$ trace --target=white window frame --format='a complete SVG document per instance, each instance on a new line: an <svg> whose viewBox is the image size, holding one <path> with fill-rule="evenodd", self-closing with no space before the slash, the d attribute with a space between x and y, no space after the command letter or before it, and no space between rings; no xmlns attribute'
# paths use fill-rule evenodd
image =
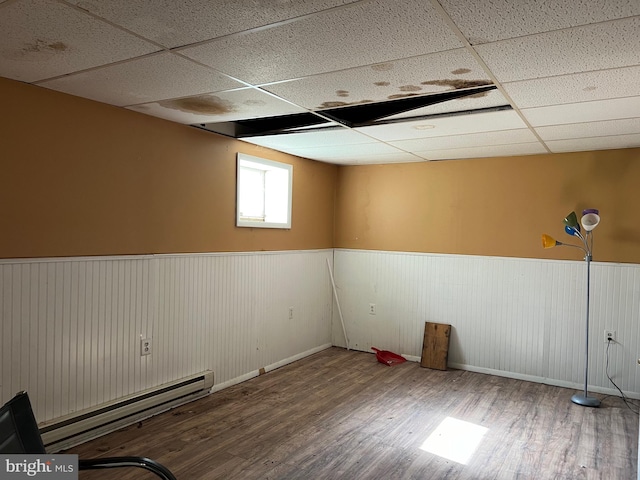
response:
<svg viewBox="0 0 640 480"><path fill-rule="evenodd" d="M236 206L236 226L241 227L291 229L292 195L293 165L264 159L241 153L237 153L237 157ZM245 217L241 216L241 200L247 187L243 187L241 180L241 171L243 167L261 170L265 171L265 192L264 207L265 219ZM272 175L269 181L270 172Z"/></svg>

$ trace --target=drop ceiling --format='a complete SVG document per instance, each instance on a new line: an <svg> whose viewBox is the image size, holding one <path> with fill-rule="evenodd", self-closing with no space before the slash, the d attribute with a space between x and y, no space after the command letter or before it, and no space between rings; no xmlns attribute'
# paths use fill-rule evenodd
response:
<svg viewBox="0 0 640 480"><path fill-rule="evenodd" d="M365 0L0 0L0 76L71 94L188 125L239 137L244 141L307 158L338 164L388 163L535 154L640 147L640 2L636 0Z"/></svg>

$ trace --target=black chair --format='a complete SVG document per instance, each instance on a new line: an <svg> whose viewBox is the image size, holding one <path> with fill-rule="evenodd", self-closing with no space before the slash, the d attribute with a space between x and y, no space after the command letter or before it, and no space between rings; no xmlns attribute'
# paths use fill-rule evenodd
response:
<svg viewBox="0 0 640 480"><path fill-rule="evenodd" d="M46 454L29 398L26 392L20 392L0 409L0 454ZM152 472L164 480L176 480L175 476L164 466L150 459L143 457L125 456L91 459L79 459L78 470L100 469L126 467L139 467Z"/></svg>

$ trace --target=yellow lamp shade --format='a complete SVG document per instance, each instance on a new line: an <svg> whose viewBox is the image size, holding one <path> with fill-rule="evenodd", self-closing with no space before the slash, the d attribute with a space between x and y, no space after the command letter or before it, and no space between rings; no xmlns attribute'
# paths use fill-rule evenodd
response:
<svg viewBox="0 0 640 480"><path fill-rule="evenodd" d="M550 236L546 234L542 234L542 245L544 249L552 248L559 244L555 239Z"/></svg>

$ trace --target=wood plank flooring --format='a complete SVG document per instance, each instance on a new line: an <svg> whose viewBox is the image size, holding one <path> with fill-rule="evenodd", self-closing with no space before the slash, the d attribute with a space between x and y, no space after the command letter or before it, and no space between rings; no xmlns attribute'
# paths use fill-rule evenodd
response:
<svg viewBox="0 0 640 480"><path fill-rule="evenodd" d="M603 401L600 409L577 406L569 402L574 390L458 370L439 371L421 368L418 364L407 362L390 368L377 362L373 354L331 348L282 368L77 447L66 453L78 453L81 458L140 454L159 461L172 470L179 480L218 479L500 479L636 479L639 418L617 397L597 395ZM420 450L423 443L447 416L488 429L466 465ZM82 471L80 479L157 479L139 468L116 471ZM464 443L466 437L454 442L454 446Z"/></svg>

